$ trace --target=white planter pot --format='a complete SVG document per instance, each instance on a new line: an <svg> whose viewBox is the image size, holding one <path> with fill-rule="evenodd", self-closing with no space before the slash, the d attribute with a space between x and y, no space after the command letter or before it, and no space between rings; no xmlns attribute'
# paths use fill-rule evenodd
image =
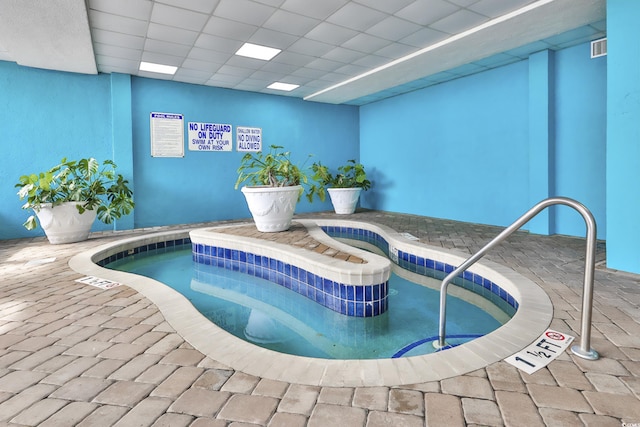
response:
<svg viewBox="0 0 640 427"><path fill-rule="evenodd" d="M71 243L86 240L96 217L96 210L87 210L81 215L76 208L77 202L67 202L54 207L50 204L43 204L36 212L39 222L51 244L58 244Z"/></svg>
<svg viewBox="0 0 640 427"><path fill-rule="evenodd" d="M354 213L362 188L359 187L355 188L328 188L327 190L330 196L336 214L350 214Z"/></svg>
<svg viewBox="0 0 640 427"><path fill-rule="evenodd" d="M262 232L277 232L289 229L302 186L277 187L258 186L252 187L245 186L241 190L245 196L248 206L258 230Z"/></svg>

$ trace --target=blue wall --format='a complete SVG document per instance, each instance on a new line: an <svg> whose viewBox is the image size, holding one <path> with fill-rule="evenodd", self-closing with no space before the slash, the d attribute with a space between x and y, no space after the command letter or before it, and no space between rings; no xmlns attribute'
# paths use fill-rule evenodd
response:
<svg viewBox="0 0 640 427"><path fill-rule="evenodd" d="M185 126L189 121L219 123L262 128L263 143L265 147L273 144L283 146L292 152L293 159L310 166L315 159L330 165L336 165L350 158L359 158L358 134L359 125L356 107L309 103L298 99L141 78L132 78L133 110L133 138L134 168L136 172L136 202L135 221L137 227L250 217L242 192L233 189L237 176L236 171L244 152L201 152L185 150L185 158L155 158L150 155L149 116L150 112L168 112L185 114ZM304 197L297 206L297 213L331 209L330 202L310 204Z"/></svg>
<svg viewBox="0 0 640 427"><path fill-rule="evenodd" d="M366 200L372 208L487 224L507 225L522 212L528 201L527 185L528 181L527 62L522 62L445 83L361 107L361 160L375 172L375 196Z"/></svg>
<svg viewBox="0 0 640 427"><path fill-rule="evenodd" d="M185 147L185 158L154 158L150 157L149 116L150 112L175 112L185 115L185 143L187 139L187 121L211 122L263 128L263 143L283 145L294 153L293 159L303 161L311 153L313 158L333 167L359 155L359 120L357 107L310 103L294 98L244 92L115 74L91 76L26 68L0 60L0 110L2 114L0 129L3 150L0 167L0 239L4 239L43 235L41 230L29 232L21 226L27 216L13 186L21 175L49 169L63 157L74 158L93 156L100 160L115 159L119 169L133 185L136 205L134 215L117 221L116 229L251 217L242 194L233 188L237 176L235 172L243 153L191 152ZM330 202L309 204L304 198L298 207L298 212L330 209ZM96 221L93 231L115 228Z"/></svg>
<svg viewBox="0 0 640 427"><path fill-rule="evenodd" d="M14 186L20 176L46 170L58 163L63 157L74 158L93 156L100 160L112 158L111 107L108 75L90 76L20 67L14 63L0 61L0 145L2 149L0 162L0 239L33 236L41 232L29 232L21 226L30 214L20 208L23 204L16 195L17 190Z"/></svg>
<svg viewBox="0 0 640 427"><path fill-rule="evenodd" d="M605 171L606 59L590 60L588 43L549 55L535 55L536 67L524 61L434 86L361 107L361 159L375 174L375 192L364 199L366 207L502 226L510 224L535 203L545 197L562 196L575 198L587 205L600 225L599 238L605 238ZM566 207L559 207L546 216L547 225L534 227L533 231L546 234L552 233L585 236L584 222L578 214Z"/></svg>
<svg viewBox="0 0 640 427"><path fill-rule="evenodd" d="M632 2L625 0L607 0L608 51L607 90L607 170L606 174L607 192L607 266L611 268L640 273L640 227L638 223L640 207L640 50L637 43L640 38L640 2Z"/></svg>

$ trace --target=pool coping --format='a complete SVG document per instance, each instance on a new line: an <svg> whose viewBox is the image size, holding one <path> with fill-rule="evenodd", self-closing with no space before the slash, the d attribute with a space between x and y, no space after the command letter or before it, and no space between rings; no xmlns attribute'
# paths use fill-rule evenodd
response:
<svg viewBox="0 0 640 427"><path fill-rule="evenodd" d="M300 384L335 387L354 387L406 385L440 380L474 371L512 355L536 340L552 322L553 308L548 295L535 283L505 266L486 260L474 264L474 271L500 285L519 302L518 310L511 320L493 332L470 342L438 353L394 359L334 360L296 356L280 353L255 346L228 333L206 319L181 294L158 281L129 273L107 269L96 264L97 259L141 245L166 241L170 238L188 237L192 228L122 239L76 255L70 259L69 266L76 272L122 283L141 293L155 304L175 331L196 349L215 360L241 372L263 378ZM438 248L405 238L402 234L388 227L372 223L335 219L297 220L311 225L360 226L372 227L383 234L391 247L399 248L453 265L460 265L469 255ZM315 238L333 245L344 245L344 251L360 251L330 237L320 230L311 232ZM210 229L229 227L231 225L221 225ZM301 249L289 247L293 252Z"/></svg>

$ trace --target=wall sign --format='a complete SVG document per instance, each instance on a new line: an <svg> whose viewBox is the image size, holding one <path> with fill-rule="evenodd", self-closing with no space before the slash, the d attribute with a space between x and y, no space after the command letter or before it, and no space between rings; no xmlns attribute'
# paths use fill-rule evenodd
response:
<svg viewBox="0 0 640 427"><path fill-rule="evenodd" d="M188 127L189 151L232 151L232 126L228 124L207 123L195 122L189 122Z"/></svg>
<svg viewBox="0 0 640 427"><path fill-rule="evenodd" d="M152 112L150 116L151 157L184 157L184 118L182 114Z"/></svg>
<svg viewBox="0 0 640 427"><path fill-rule="evenodd" d="M237 151L250 151L257 152L262 151L262 128L243 127L237 126L236 131Z"/></svg>

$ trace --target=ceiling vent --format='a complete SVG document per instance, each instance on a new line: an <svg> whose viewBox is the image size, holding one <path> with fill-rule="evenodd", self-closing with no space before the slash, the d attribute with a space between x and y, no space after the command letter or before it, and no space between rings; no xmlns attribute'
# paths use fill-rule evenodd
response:
<svg viewBox="0 0 640 427"><path fill-rule="evenodd" d="M607 38L603 38L601 39L592 41L591 44L591 58L594 58L607 55Z"/></svg>

